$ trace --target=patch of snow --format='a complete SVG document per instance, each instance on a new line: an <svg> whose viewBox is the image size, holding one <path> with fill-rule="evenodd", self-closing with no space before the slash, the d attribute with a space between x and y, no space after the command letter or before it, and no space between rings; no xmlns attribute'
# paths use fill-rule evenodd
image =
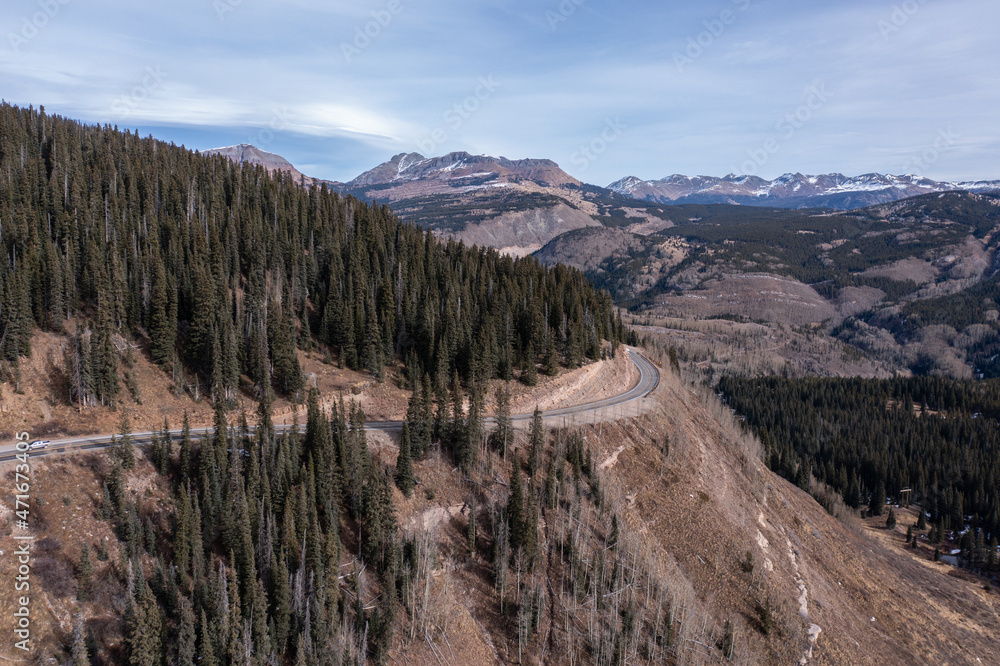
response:
<svg viewBox="0 0 1000 666"><path fill-rule="evenodd" d="M450 172L462 167L466 165L465 160L460 160L453 163L446 167L439 169L439 171L444 172Z"/></svg>

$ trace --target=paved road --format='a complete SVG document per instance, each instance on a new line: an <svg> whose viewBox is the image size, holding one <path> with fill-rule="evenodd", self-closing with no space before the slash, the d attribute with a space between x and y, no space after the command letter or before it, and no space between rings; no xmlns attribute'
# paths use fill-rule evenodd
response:
<svg viewBox="0 0 1000 666"><path fill-rule="evenodd" d="M639 379L631 389L615 396L579 405L543 411L542 415L546 420L592 412L602 413L609 407L624 405L641 400L654 391L659 384L660 374L657 365L646 358L634 347L622 347L639 371ZM78 451L110 448L112 435L108 434L53 440L46 449L39 449L29 452L32 458ZM395 431L401 429L403 421L374 421L365 423L368 430ZM133 445L151 444L152 437L160 433L140 432L131 434ZM17 451L12 443L0 448L0 462L13 460ZM191 429L192 438L202 438L213 434L212 428ZM532 420L533 414L512 415L512 421L516 424ZM275 425L276 433L290 432L294 426L289 425ZM172 440L177 441L181 439L181 430L170 430ZM490 417L484 420L487 426L494 423L494 419ZM306 424L302 423L298 427L303 430Z"/></svg>

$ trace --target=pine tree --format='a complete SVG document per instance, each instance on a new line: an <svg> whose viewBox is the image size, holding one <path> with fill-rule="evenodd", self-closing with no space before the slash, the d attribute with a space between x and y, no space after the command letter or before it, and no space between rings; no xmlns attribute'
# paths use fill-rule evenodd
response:
<svg viewBox="0 0 1000 666"><path fill-rule="evenodd" d="M170 364L174 356L174 350L176 342L176 320L169 317L170 311L170 299L168 295L168 286L166 274L162 262L157 261L155 267L149 317L150 357L153 362L165 368Z"/></svg>
<svg viewBox="0 0 1000 666"><path fill-rule="evenodd" d="M559 363L554 333L551 328L545 338L545 348L543 362L543 370L546 375L551 376L557 375L559 371Z"/></svg>
<svg viewBox="0 0 1000 666"><path fill-rule="evenodd" d="M520 462L515 454L513 460L510 481L510 491L506 508L506 514L511 550L516 551L522 547L525 541L525 505L520 476Z"/></svg>
<svg viewBox="0 0 1000 666"><path fill-rule="evenodd" d="M424 390L424 384L418 381L412 393L408 403L406 422L409 430L411 441L411 456L418 459L422 458L430 444L430 434L431 424L426 412L428 406L425 402L427 395ZM430 379L425 377L425 383Z"/></svg>
<svg viewBox="0 0 1000 666"><path fill-rule="evenodd" d="M289 576L283 552L276 558L275 565L272 569L271 580L273 607L272 615L275 625L274 638L276 648L279 654L283 651L289 635L291 615L291 591L289 583Z"/></svg>
<svg viewBox="0 0 1000 666"><path fill-rule="evenodd" d="M580 332L577 326L571 324L568 326L565 344L564 356L566 367L573 368L579 367L582 361L582 346L580 338Z"/></svg>
<svg viewBox="0 0 1000 666"><path fill-rule="evenodd" d="M180 610L180 617L177 638L177 666L195 666L197 662L196 657L196 622L194 612L191 604L186 597L182 596L179 598Z"/></svg>
<svg viewBox="0 0 1000 666"><path fill-rule="evenodd" d="M215 655L215 645L218 640L217 631L217 625L209 623L204 609L202 609L200 619L199 660L199 666L219 666L219 662Z"/></svg>
<svg viewBox="0 0 1000 666"><path fill-rule="evenodd" d="M162 621L160 611L153 594L145 580L140 578L136 585L136 598L130 600L125 616L125 639L130 664L137 666L158 666L163 658L162 635Z"/></svg>
<svg viewBox="0 0 1000 666"><path fill-rule="evenodd" d="M175 520L173 546L174 562L179 569L183 581L187 581L187 577L191 570L191 565L193 550L202 547L200 540L196 542L193 538L194 523L200 523L200 516L195 514L190 495L186 486L182 485L180 489L180 496L177 502Z"/></svg>
<svg viewBox="0 0 1000 666"><path fill-rule="evenodd" d="M476 466L483 437L483 397L478 385L474 384L471 389L469 399L470 407L463 440L463 449L461 455L464 470L468 473Z"/></svg>
<svg viewBox="0 0 1000 666"><path fill-rule="evenodd" d="M99 315L96 334L96 342L91 353L96 398L104 405L115 407L120 387L118 376L118 355L112 340L113 332L113 325L108 308L104 303L105 299L101 299L98 312Z"/></svg>
<svg viewBox="0 0 1000 666"><path fill-rule="evenodd" d="M396 464L395 482L405 497L409 498L412 493L415 484L415 480L411 457L411 440L409 426L405 421L402 428L400 444Z"/></svg>
<svg viewBox="0 0 1000 666"><path fill-rule="evenodd" d="M378 571L383 572L390 563L396 528L396 521L391 492L391 478L387 469L383 471L372 465L369 469L368 476L364 486L360 524L362 532L362 553L366 561Z"/></svg>
<svg viewBox="0 0 1000 666"><path fill-rule="evenodd" d="M193 442L191 436L191 431L189 417L187 410L185 410L183 419L182 430L182 435L179 454L179 470L181 483L187 482L194 471L193 464L194 455L193 450Z"/></svg>
<svg viewBox="0 0 1000 666"><path fill-rule="evenodd" d="M474 555L477 551L476 542L477 544L477 515L478 507L475 493L473 493L468 504L469 508L469 516L467 525L466 540L466 544L470 555Z"/></svg>
<svg viewBox="0 0 1000 666"><path fill-rule="evenodd" d="M293 327L290 316L286 314L284 310L279 310L270 315L268 322L268 338L273 360L273 382L278 391L289 396L296 394L304 388L305 382L295 351Z"/></svg>
<svg viewBox="0 0 1000 666"><path fill-rule="evenodd" d="M236 332L231 319L228 313L220 313L220 322L221 334L220 339L222 356L221 363L221 372L222 396L225 401L227 409L235 408L237 391L239 386L240 367L239 356L239 343L236 336Z"/></svg>
<svg viewBox="0 0 1000 666"><path fill-rule="evenodd" d="M887 529L894 530L897 523L897 521L894 509L890 508L888 514L886 521L886 525Z"/></svg>
<svg viewBox="0 0 1000 666"><path fill-rule="evenodd" d="M557 507L558 501L558 480L556 470L556 456L554 455L549 458L547 466L545 489L545 508L549 510L553 510Z"/></svg>
<svg viewBox="0 0 1000 666"><path fill-rule="evenodd" d="M193 284L193 299L191 316L182 346L191 367L203 372L207 368L211 368L211 358L215 324L217 315L217 306L212 280L202 266L196 266Z"/></svg>
<svg viewBox="0 0 1000 666"><path fill-rule="evenodd" d="M224 404L225 398L225 392L223 382L222 357L222 351L219 339L218 330L214 328L212 338L211 365L211 379L210 383L211 393L211 399L214 405Z"/></svg>
<svg viewBox="0 0 1000 666"><path fill-rule="evenodd" d="M159 437L160 445L160 458L155 463L157 470L160 474L165 476L169 473L173 450L173 445L170 431L169 422L165 416L163 427Z"/></svg>
<svg viewBox="0 0 1000 666"><path fill-rule="evenodd" d="M457 370L453 374L450 394L452 405L452 418L448 428L448 434L447 439L455 455L456 461L459 465L463 465L468 441L464 408L464 398Z"/></svg>
<svg viewBox="0 0 1000 666"><path fill-rule="evenodd" d="M532 387L537 385L538 378L538 374L535 357L535 349L533 343L530 342L522 357L521 381L527 386Z"/></svg>
<svg viewBox="0 0 1000 666"><path fill-rule="evenodd" d="M501 458L505 459L508 446L511 442L512 432L512 423L510 413L510 396L509 389L505 384L496 389L496 394L497 411L495 419L495 427L491 437L495 448L499 451Z"/></svg>
<svg viewBox="0 0 1000 666"><path fill-rule="evenodd" d="M120 438L118 439L116 451L124 469L133 469L136 464L135 452L132 444L130 419L127 413L123 410L121 413L119 424L119 430Z"/></svg>
<svg viewBox="0 0 1000 666"><path fill-rule="evenodd" d="M77 597L81 602L88 598L93 586L94 568L90 558L90 551L89 544L84 543L76 568L78 585L77 593Z"/></svg>
<svg viewBox="0 0 1000 666"><path fill-rule="evenodd" d="M533 478L536 472L540 472L541 460L545 442L545 434L543 426L541 411L536 404L532 419L529 436L529 475Z"/></svg>
<svg viewBox="0 0 1000 666"><path fill-rule="evenodd" d="M881 516L885 505L886 496L884 483L880 481L872 492L869 505L870 515L875 516Z"/></svg>
<svg viewBox="0 0 1000 666"><path fill-rule="evenodd" d="M92 406L96 403L96 398L91 365L92 361L90 344L91 334L85 323L77 326L77 332L70 337L66 361L66 372L69 379L69 390L71 401L75 401L81 409Z"/></svg>

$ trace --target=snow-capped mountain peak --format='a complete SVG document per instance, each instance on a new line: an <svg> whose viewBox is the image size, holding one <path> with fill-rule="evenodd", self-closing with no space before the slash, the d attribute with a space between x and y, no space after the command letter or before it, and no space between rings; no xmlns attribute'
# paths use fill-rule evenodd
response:
<svg viewBox="0 0 1000 666"><path fill-rule="evenodd" d="M799 173L785 173L770 181L756 176L729 174L723 178L703 176L690 177L674 174L659 180L644 181L631 175L608 186L612 190L633 197L661 203L720 203L761 205L792 208L823 207L846 209L893 201L921 194L954 190L967 190L975 192L1000 190L1000 181L950 182L937 182L915 174L895 175L868 173L852 177L837 173L806 175Z"/></svg>
<svg viewBox="0 0 1000 666"><path fill-rule="evenodd" d="M466 152L453 152L441 156L428 158L418 153L401 153L394 156L388 161L362 174L347 184L346 188L351 189L419 182L449 182L475 178L491 180L494 184L527 180L549 185L580 184L577 180L562 171L555 162L545 159L510 160L506 158L483 155L472 155Z"/></svg>

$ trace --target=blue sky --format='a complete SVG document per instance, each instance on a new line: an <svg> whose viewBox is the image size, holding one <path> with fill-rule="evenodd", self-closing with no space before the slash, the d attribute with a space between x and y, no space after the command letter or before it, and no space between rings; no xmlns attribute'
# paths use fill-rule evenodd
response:
<svg viewBox="0 0 1000 666"><path fill-rule="evenodd" d="M198 149L248 142L284 156L309 175L344 181L402 151L436 155L458 150L517 158L550 157L579 179L602 185L627 175L657 179L674 173L716 175L747 173L772 178L785 172L916 173L941 180L1000 178L1000 4L993 0L913 0L648 2L588 0L479 0L461 3L436 0L171 0L5 0L0 8L0 98L90 122L113 124Z"/></svg>

